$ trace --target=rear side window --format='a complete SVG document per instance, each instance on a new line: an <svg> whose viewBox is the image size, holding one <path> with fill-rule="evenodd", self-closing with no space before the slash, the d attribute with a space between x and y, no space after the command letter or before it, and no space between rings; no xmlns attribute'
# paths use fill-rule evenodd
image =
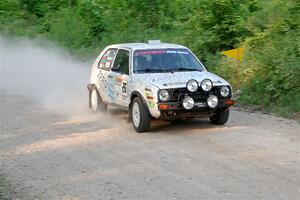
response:
<svg viewBox="0 0 300 200"><path fill-rule="evenodd" d="M113 66L112 71L118 72L123 74L127 74L128 76L129 72L129 51L124 50L120 49L118 53Z"/></svg>
<svg viewBox="0 0 300 200"><path fill-rule="evenodd" d="M117 52L117 49L108 49L102 57L98 64L98 68L106 70L109 70L112 64Z"/></svg>

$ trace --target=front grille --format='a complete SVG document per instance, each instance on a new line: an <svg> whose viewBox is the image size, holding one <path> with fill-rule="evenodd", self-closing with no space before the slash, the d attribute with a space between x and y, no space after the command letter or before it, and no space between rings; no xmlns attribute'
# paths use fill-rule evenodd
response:
<svg viewBox="0 0 300 200"><path fill-rule="evenodd" d="M181 102L182 99L187 95L192 97L195 101L195 102L200 101L204 101L212 94L217 96L220 100L223 99L225 99L220 94L220 86L216 86L212 88L211 91L205 92L200 88L199 87L197 91L193 92L188 91L187 88L182 88L168 89L169 93L170 93L170 97L168 101L169 102ZM227 97L226 98L230 98L231 96Z"/></svg>

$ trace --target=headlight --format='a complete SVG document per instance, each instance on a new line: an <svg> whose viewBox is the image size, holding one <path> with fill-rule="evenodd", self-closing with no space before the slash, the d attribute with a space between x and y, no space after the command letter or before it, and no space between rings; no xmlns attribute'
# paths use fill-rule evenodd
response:
<svg viewBox="0 0 300 200"><path fill-rule="evenodd" d="M182 103L184 108L188 110L192 109L194 106L194 101L190 96L186 96L183 100Z"/></svg>
<svg viewBox="0 0 300 200"><path fill-rule="evenodd" d="M169 92L166 90L160 90L158 96L160 100L165 101L169 99Z"/></svg>
<svg viewBox="0 0 300 200"><path fill-rule="evenodd" d="M198 82L197 81L192 79L193 80L189 80L187 83L187 89L191 92L195 92L198 88Z"/></svg>
<svg viewBox="0 0 300 200"><path fill-rule="evenodd" d="M220 90L220 92L221 96L226 97L229 95L230 91L228 87L226 86L222 86Z"/></svg>
<svg viewBox="0 0 300 200"><path fill-rule="evenodd" d="M218 104L218 100L217 96L213 95L210 95L207 100L207 103L210 108L215 108Z"/></svg>
<svg viewBox="0 0 300 200"><path fill-rule="evenodd" d="M201 87L203 91L210 91L211 90L213 85L211 80L207 79L204 79L201 83Z"/></svg>

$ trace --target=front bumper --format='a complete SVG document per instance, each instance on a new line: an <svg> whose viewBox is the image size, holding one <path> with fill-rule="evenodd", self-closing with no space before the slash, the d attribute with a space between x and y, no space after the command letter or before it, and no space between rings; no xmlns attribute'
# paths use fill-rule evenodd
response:
<svg viewBox="0 0 300 200"><path fill-rule="evenodd" d="M164 119L182 118L195 117L208 117L213 115L219 112L223 111L227 109L235 103L234 100L230 99L222 99L220 100L219 100L218 104L215 108L211 108L208 106L206 101L196 101L194 107L190 110L188 110L183 107L181 102L168 102L158 103L158 108L161 113L161 118Z"/></svg>
<svg viewBox="0 0 300 200"><path fill-rule="evenodd" d="M160 118L165 119L169 117L173 118L190 117L202 117L211 116L219 112L223 111L227 109L234 104L234 101L231 99L232 97L231 87L228 86L230 90L230 94L226 97L222 97L221 92L221 86L213 86L210 91L204 91L200 88L194 92L190 92L187 88L179 88L167 89L170 95L168 101L164 101L158 100L158 110L160 113ZM189 110L185 109L182 104L183 101L187 96L192 98L194 101L194 107ZM218 98L218 103L215 108L211 108L207 105L208 98L213 95ZM158 93L159 95L159 90Z"/></svg>

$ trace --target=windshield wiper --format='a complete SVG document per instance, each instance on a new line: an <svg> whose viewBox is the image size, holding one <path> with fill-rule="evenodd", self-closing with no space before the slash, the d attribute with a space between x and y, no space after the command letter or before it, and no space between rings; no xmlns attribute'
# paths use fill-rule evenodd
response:
<svg viewBox="0 0 300 200"><path fill-rule="evenodd" d="M143 72L150 73L154 72L159 73L160 72L164 72L167 70L157 69L146 68L146 69L135 70L134 73L138 72L136 73Z"/></svg>
<svg viewBox="0 0 300 200"><path fill-rule="evenodd" d="M202 70L200 69L192 68L178 67L180 68L172 69L172 71L198 71L202 72Z"/></svg>
<svg viewBox="0 0 300 200"><path fill-rule="evenodd" d="M154 73L167 72L182 71L198 71L202 72L202 70L200 69L191 68L179 67L180 68L172 69L153 69L149 68L143 69L134 70L134 73Z"/></svg>

